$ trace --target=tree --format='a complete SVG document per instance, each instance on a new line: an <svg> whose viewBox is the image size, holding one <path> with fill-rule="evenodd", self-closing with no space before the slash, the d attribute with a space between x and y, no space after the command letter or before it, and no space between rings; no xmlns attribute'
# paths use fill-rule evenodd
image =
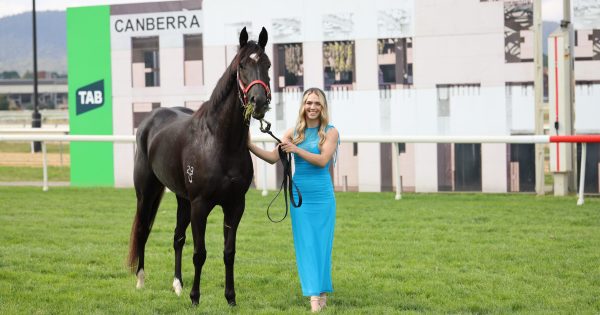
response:
<svg viewBox="0 0 600 315"><path fill-rule="evenodd" d="M0 110L8 110L9 108L9 104L8 99L6 95L0 94Z"/></svg>
<svg viewBox="0 0 600 315"><path fill-rule="evenodd" d="M19 79L20 77L18 72L16 71L2 71L4 72L0 73L0 78L5 79Z"/></svg>
<svg viewBox="0 0 600 315"><path fill-rule="evenodd" d="M27 70L23 76L24 79L33 79L33 73L31 71Z"/></svg>

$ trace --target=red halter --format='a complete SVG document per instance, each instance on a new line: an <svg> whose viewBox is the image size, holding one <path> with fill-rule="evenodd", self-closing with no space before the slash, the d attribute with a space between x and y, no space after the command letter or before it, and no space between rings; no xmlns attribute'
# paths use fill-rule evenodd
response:
<svg viewBox="0 0 600 315"><path fill-rule="evenodd" d="M248 103L248 98L247 94L250 89L253 85L259 84L260 85L265 89L266 93L266 98L267 104L270 104L271 98L271 92L269 86L261 80L255 80L251 82L248 86L244 86L244 84L240 77L239 73L239 69L237 72L237 79L239 86L240 90L239 90L241 95L240 98L242 102L242 106L246 107Z"/></svg>

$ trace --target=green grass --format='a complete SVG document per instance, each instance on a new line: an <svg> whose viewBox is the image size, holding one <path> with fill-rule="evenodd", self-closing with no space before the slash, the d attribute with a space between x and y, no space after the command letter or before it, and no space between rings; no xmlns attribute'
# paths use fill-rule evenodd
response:
<svg viewBox="0 0 600 315"><path fill-rule="evenodd" d="M0 182L8 182L31 181L43 181L43 167L29 167L21 166L17 167L5 166L0 166ZM66 166L61 167L49 166L48 169L48 181L53 182L66 182L70 181L70 167Z"/></svg>
<svg viewBox="0 0 600 315"><path fill-rule="evenodd" d="M458 313L463 314L551 313L588 314L600 312L600 199L588 198L584 206L575 207L575 198L539 197L521 194L486 195L482 194L404 194L402 201L395 201L392 193L337 193L337 218L333 256L333 279L335 292L324 314ZM247 197L247 207L238 232L236 263L237 308L229 308L223 296L224 274L222 255L222 211L217 208L210 214L206 235L208 256L202 275L200 307L192 308L188 296L193 273L191 231L183 254L184 294L178 298L171 290L173 275L172 234L175 222L175 200L173 194L166 194L147 245L146 266L146 288L135 290L135 279L124 266L135 203L134 191L130 189L52 188L44 194L37 188L3 188L0 194L0 314L268 314L309 313L308 299L302 297L296 271L289 217L282 223L274 224L267 221L265 209L272 196L262 199L259 191L250 191Z"/></svg>
<svg viewBox="0 0 600 315"><path fill-rule="evenodd" d="M31 152L31 142L8 142L0 141L0 152L23 153L27 153ZM70 146L68 142L64 142L60 143L56 142L51 142L46 144L47 153L58 153L62 152L64 154L68 154L70 151Z"/></svg>

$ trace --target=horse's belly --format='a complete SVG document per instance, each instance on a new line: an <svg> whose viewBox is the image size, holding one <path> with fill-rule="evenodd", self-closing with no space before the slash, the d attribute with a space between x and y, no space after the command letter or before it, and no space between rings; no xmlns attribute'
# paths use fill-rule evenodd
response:
<svg viewBox="0 0 600 315"><path fill-rule="evenodd" d="M155 174L161 183L167 187L170 190L181 196L187 196L185 186L183 182L183 178L181 174L181 166L177 164L163 160L158 159L152 163L152 167Z"/></svg>

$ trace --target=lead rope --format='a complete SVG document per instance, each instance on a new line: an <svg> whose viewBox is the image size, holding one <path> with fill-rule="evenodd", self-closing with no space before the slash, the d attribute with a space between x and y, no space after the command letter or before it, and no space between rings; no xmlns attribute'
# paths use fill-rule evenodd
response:
<svg viewBox="0 0 600 315"><path fill-rule="evenodd" d="M291 154L283 152L283 151L279 146L278 152L283 168L283 178L280 189L267 208L267 215L270 221L274 223L278 223L282 221L287 217L289 205L288 204L288 189L289 191L289 198L292 205L297 208L302 205L302 196L297 186L292 180L291 167ZM283 189L284 193L284 198L286 207L285 210L285 214L283 218L279 220L273 220L269 212L271 206ZM282 141L276 137L270 130L271 124L267 121L261 118L260 123L260 128L261 132L269 134L272 137L279 143ZM293 195L293 188L295 188L298 196L298 203L295 202ZM263 121L267 125L263 128Z"/></svg>

